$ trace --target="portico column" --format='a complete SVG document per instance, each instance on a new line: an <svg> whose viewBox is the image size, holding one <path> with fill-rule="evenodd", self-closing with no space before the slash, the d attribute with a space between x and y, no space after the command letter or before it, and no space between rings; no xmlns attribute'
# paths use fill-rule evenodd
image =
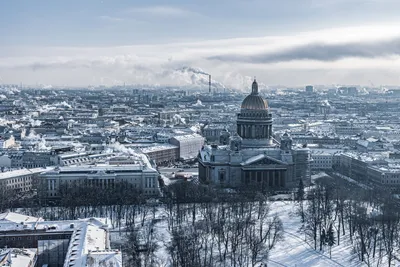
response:
<svg viewBox="0 0 400 267"><path fill-rule="evenodd" d="M275 187L275 171L272 171L272 177L269 178L272 178L272 187Z"/></svg>

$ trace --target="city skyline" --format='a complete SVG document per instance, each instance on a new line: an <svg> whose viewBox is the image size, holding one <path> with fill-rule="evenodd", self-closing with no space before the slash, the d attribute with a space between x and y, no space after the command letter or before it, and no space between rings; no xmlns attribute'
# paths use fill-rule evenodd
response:
<svg viewBox="0 0 400 267"><path fill-rule="evenodd" d="M199 68L212 75L215 80L233 88L249 87L249 76L258 76L260 81L268 85L279 84L290 86L299 86L307 84L360 84L367 85L400 84L398 68L400 64L400 35L397 29L400 23L395 13L400 4L392 0L376 1L372 0L330 1L282 1L278 3L271 1L220 1L216 3L209 1L187 3L183 1L175 0L166 4L161 1L152 1L145 4L135 1L68 1L42 1L34 4L29 1L3 1L0 5L0 22L8 27L0 28L0 34L5 37L0 44L0 83L46 84L71 86L134 84L188 85L194 83L191 72L176 71L185 66Z"/></svg>

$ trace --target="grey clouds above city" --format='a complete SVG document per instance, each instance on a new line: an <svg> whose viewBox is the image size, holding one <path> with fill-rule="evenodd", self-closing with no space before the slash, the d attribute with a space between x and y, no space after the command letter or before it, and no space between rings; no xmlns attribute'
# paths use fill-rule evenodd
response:
<svg viewBox="0 0 400 267"><path fill-rule="evenodd" d="M236 1L214 3L211 8L206 8L207 4L201 5L176 0L167 5L160 2L147 4L124 1L117 4L108 1L81 4L78 12L73 8L80 4L74 0L68 5L55 5L50 1L39 10L37 6L21 1L6 1L2 3L8 12L1 12L3 22L10 26L0 31L6 37L0 46L0 76L3 82L20 82L28 84L79 85L149 84L170 85L190 85L193 81L190 70L183 73L173 71L186 66L201 69L213 75L213 79L230 87L240 88L248 85L248 77L257 76L264 84L303 85L308 83L329 84L365 84L373 81L377 84L399 84L400 34L398 30L400 22L395 11L400 7L400 3L391 0L375 1L352 0L348 1L291 1ZM10 23L13 16L20 21L19 26Z"/></svg>

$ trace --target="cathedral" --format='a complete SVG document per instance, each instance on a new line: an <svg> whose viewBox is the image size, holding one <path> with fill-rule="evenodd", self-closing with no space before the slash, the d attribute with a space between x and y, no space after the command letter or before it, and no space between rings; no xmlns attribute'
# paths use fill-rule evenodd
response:
<svg viewBox="0 0 400 267"><path fill-rule="evenodd" d="M301 178L306 185L310 183L310 152L308 148L304 147L296 147L292 146L292 138L286 133L281 137L279 142L273 138L272 123L272 114L270 113L267 101L259 95L257 82L254 80L251 93L243 100L240 113L237 116L237 133L228 137L225 134L221 137L226 138L225 145L207 145L203 147L199 153L199 181L206 184L216 184L228 187L237 187L253 185L262 190L284 190L297 187Z"/></svg>

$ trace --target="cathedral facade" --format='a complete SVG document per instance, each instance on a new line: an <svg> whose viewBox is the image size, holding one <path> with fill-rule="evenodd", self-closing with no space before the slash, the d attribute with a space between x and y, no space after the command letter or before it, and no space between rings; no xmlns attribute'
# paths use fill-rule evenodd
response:
<svg viewBox="0 0 400 267"><path fill-rule="evenodd" d="M252 92L243 100L240 113L237 116L237 133L229 137L227 144L222 146L214 145L207 145L202 148L199 154L199 178L202 183L209 184L210 183L228 187L237 187L253 185L262 190L284 190L297 187L301 178L306 185L310 183L310 152L308 148L304 147L292 147L292 140L288 134L284 134L281 138L280 143L273 138L272 123L272 114L270 113L267 101L259 95L257 83L255 79L252 85Z"/></svg>

